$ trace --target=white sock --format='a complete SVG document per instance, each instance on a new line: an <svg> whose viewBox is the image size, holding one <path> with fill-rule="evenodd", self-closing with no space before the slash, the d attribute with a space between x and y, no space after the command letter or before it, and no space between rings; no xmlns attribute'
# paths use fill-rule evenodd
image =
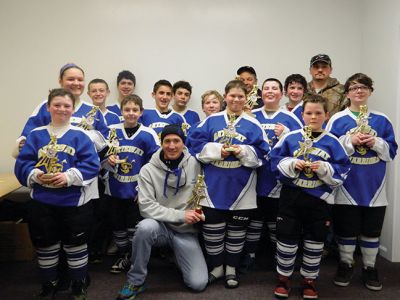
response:
<svg viewBox="0 0 400 300"><path fill-rule="evenodd" d="M210 273L216 278L220 278L224 276L223 264L219 266L214 268Z"/></svg>

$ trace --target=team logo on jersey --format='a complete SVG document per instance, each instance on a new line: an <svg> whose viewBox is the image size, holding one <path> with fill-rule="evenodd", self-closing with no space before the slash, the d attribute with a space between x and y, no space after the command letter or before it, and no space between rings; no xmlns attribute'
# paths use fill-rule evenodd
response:
<svg viewBox="0 0 400 300"><path fill-rule="evenodd" d="M63 164L66 163L66 159L59 163L57 152L58 154L58 148L62 149L65 148L64 145L58 145L57 142L57 137L54 135L50 135L50 141L48 145L39 150L39 160L35 166L35 167L39 167L43 166L48 174L53 174L64 171L63 170ZM58 147L58 146L62 146L63 147Z"/></svg>
<svg viewBox="0 0 400 300"><path fill-rule="evenodd" d="M133 160L130 162L128 162L128 157L125 157L125 158L119 161L119 169L120 169L122 173L127 174L130 172L133 167L133 162L134 164L135 160Z"/></svg>

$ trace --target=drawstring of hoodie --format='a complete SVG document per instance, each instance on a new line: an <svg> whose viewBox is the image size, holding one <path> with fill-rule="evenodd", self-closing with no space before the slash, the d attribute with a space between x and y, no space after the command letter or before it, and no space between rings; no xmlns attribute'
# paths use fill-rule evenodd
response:
<svg viewBox="0 0 400 300"><path fill-rule="evenodd" d="M179 189L179 185L181 178L182 170L181 168L177 168L171 171L166 171L166 174L164 182L163 193L164 197L168 198L168 196L166 194L168 178L170 174L174 174L177 178L177 182L176 184L174 196L175 195L178 193Z"/></svg>

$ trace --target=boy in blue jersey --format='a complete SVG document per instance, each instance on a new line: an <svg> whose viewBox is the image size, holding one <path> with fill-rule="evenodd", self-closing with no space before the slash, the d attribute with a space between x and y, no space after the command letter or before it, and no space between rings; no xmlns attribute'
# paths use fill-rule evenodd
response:
<svg viewBox="0 0 400 300"><path fill-rule="evenodd" d="M121 113L120 106L121 103L124 98L134 93L136 85L136 79L135 75L131 72L127 70L123 70L118 74L117 78L117 82L118 96L117 103L107 106L108 107L106 108L115 113L120 117L120 121L123 122L123 118Z"/></svg>
<svg viewBox="0 0 400 300"><path fill-rule="evenodd" d="M175 124L179 126L185 127L186 120L183 116L175 112L168 107L172 98L172 86L170 82L166 80L158 80L154 85L152 95L155 101L156 109L145 109L139 121L144 125L149 127L155 130L159 137L164 127L169 124Z"/></svg>
<svg viewBox="0 0 400 300"><path fill-rule="evenodd" d="M283 185L280 196L277 220L277 269L279 280L274 292L276 297L288 298L290 290L290 278L293 274L298 245L301 238L303 243L303 259L300 271L303 278L303 286L302 295L304 299L318 299L318 294L315 284L319 271L324 242L329 231L330 219L328 205L333 203L334 198L333 191L343 183L350 168L350 162L344 149L337 138L333 135L323 130L322 125L328 116L326 99L318 95L312 95L303 102L303 118L306 125L303 129L293 131L284 136L271 151L271 163L272 171L277 173L277 179L281 181Z"/></svg>
<svg viewBox="0 0 400 300"><path fill-rule="evenodd" d="M142 99L136 95L130 95L123 99L121 103L121 111L124 118L124 123L111 126L109 140L110 146L106 154L108 157L104 167L110 172L105 180L105 193L111 206L111 220L113 231L114 240L118 248L119 255L118 259L111 268L110 273L119 273L129 267L130 243L133 237L135 225L139 221L140 217L136 201L138 176L141 167L149 161L153 153L158 150L159 146L158 138L155 131L137 122L143 112L143 108Z"/></svg>
<svg viewBox="0 0 400 300"><path fill-rule="evenodd" d="M334 231L338 238L340 261L334 283L338 286L348 286L353 273L354 260L353 256L358 240L362 255L363 266L362 271L362 280L367 288L374 291L380 291L382 287L375 264L379 248L379 241L385 214L385 210L388 203L385 190L386 172L386 165L396 157L397 147L393 127L387 116L382 113L367 109L368 99L373 91L373 80L365 74L358 73L351 76L345 83L345 93L350 102L350 106L344 110L335 114L328 122L327 129L333 134L338 137L350 157L352 168L343 186L338 190L333 211Z"/></svg>
<svg viewBox="0 0 400 300"><path fill-rule="evenodd" d="M119 116L115 113L107 109L106 104L106 100L110 93L109 87L106 81L102 79L94 79L88 84L88 88L87 95L91 98L93 105L98 106L104 117L107 126L115 124L119 124L120 122Z"/></svg>
<svg viewBox="0 0 400 300"><path fill-rule="evenodd" d="M55 89L49 93L47 108L52 119L48 125L36 128L27 137L26 142L16 161L15 168L15 173L20 183L30 188L32 200L28 204L28 217L31 239L36 248L39 265L41 271L42 289L39 295L40 299L52 299L57 289L59 276L57 269L61 247L66 253L72 285L72 299L86 299L86 290L88 285L87 266L88 255L87 250L87 232L91 224L92 216L92 210L91 199L97 197L96 181L100 165L95 147L85 131L70 124L70 120L74 109L75 98L70 92L62 89Z"/></svg>
<svg viewBox="0 0 400 300"><path fill-rule="evenodd" d="M187 123L190 127L199 122L200 120L198 113L192 110L188 109L187 105L190 100L192 92L192 87L189 82L185 81L179 81L174 84L172 88L174 103L172 107L174 111L184 116Z"/></svg>
<svg viewBox="0 0 400 300"><path fill-rule="evenodd" d="M239 280L236 273L244 243L248 223L256 207L256 184L257 178L256 169L264 163L270 149L268 144L266 135L258 121L244 112L247 91L243 82L239 80L233 80L226 85L224 98L228 108L222 112L213 114L200 123L189 135L191 150L204 167L205 182L207 187L207 196L201 203L205 217L205 221L203 225L203 234L205 246L209 259L210 270L209 281L211 283L225 276L225 288L238 288ZM231 139L231 144L225 141Z"/></svg>
<svg viewBox="0 0 400 300"><path fill-rule="evenodd" d="M244 256L241 262L241 271L245 271L253 266L257 247L261 236L264 220L267 224L273 252L276 244L276 219L281 185L276 179L271 170L270 162L268 162L257 169L257 209L248 227L246 234L246 241L244 251ZM283 95L282 84L278 79L272 78L267 78L262 85L262 98L264 103L263 107L252 111L253 114L260 123L266 134L271 148L275 146L279 139L289 132L295 130L302 128L302 124L294 115L287 111L280 108L279 103Z"/></svg>
<svg viewBox="0 0 400 300"><path fill-rule="evenodd" d="M289 101L282 106L282 108L293 113L300 121L304 126L304 122L302 117L303 105L303 99L305 94L307 90L307 82L304 76L297 74L291 74L285 79L284 86L284 92L287 97Z"/></svg>

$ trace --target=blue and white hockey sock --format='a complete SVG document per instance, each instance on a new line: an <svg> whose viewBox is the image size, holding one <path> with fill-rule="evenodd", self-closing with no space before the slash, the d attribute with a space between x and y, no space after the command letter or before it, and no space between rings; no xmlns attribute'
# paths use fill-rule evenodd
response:
<svg viewBox="0 0 400 300"><path fill-rule="evenodd" d="M227 227L227 231L225 243L225 249L226 253L225 260L225 264L235 268L239 266L240 262L240 258L242 253L246 236L246 226L240 225L233 225L228 223Z"/></svg>
<svg viewBox="0 0 400 300"><path fill-rule="evenodd" d="M274 247L276 247L277 240L276 233L276 222L267 222L267 226L269 231L269 235L271 242Z"/></svg>
<svg viewBox="0 0 400 300"><path fill-rule="evenodd" d="M82 280L86 277L87 273L88 258L88 254L87 243L80 245L76 246L70 245L64 245L63 248L66 253L67 257L68 267L69 265L70 276L72 280Z"/></svg>
<svg viewBox="0 0 400 300"><path fill-rule="evenodd" d="M128 230L120 230L116 231L113 231L113 235L115 243L117 246L119 254L121 257L125 254L126 254L130 245L129 236Z"/></svg>
<svg viewBox="0 0 400 300"><path fill-rule="evenodd" d="M209 257L209 261L212 268L221 266L224 262L224 250L225 230L226 224L224 221L223 223L209 224L203 224L203 228L202 231L204 239L204 243L206 251Z"/></svg>
<svg viewBox="0 0 400 300"><path fill-rule="evenodd" d="M301 275L305 278L315 279L319 276L320 264L324 246L324 243L315 241L308 240L304 240L303 245L303 258L302 265L300 271Z"/></svg>
<svg viewBox="0 0 400 300"><path fill-rule="evenodd" d="M357 237L338 237L338 246L339 250L340 258L341 261L348 264L349 265L353 264L354 258L354 252L356 247Z"/></svg>
<svg viewBox="0 0 400 300"><path fill-rule="evenodd" d="M263 225L264 222L260 220L251 220L247 228L245 246L245 253L248 254L252 255L254 257L257 250L257 247L261 236Z"/></svg>
<svg viewBox="0 0 400 300"><path fill-rule="evenodd" d="M44 282L57 280L57 270L59 259L60 243L59 243L46 247L39 247L36 249L39 267L43 283Z"/></svg>
<svg viewBox="0 0 400 300"><path fill-rule="evenodd" d="M362 255L362 259L364 267L370 267L374 268L376 260L376 259L379 249L380 242L379 241L379 237L373 238L366 237L361 235L360 240L360 247Z"/></svg>
<svg viewBox="0 0 400 300"><path fill-rule="evenodd" d="M297 241L289 242L290 241L281 242L278 238L277 245L277 249L276 253L277 261L277 272L281 275L288 277L290 277L292 274L294 270L294 266L297 252L298 248Z"/></svg>

